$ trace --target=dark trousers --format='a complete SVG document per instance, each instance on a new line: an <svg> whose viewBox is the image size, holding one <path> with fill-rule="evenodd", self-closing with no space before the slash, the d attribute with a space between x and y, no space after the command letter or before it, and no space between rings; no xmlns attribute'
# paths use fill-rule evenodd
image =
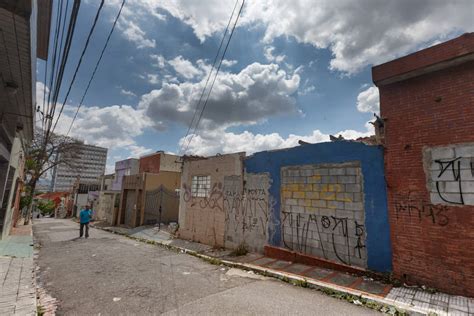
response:
<svg viewBox="0 0 474 316"><path fill-rule="evenodd" d="M85 238L88 238L89 236L89 223L80 223L80 237L84 236L83 235L84 229L85 226Z"/></svg>

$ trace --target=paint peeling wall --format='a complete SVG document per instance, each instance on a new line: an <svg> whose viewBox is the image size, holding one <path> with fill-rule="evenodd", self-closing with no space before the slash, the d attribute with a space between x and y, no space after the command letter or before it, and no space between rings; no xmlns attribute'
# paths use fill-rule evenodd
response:
<svg viewBox="0 0 474 316"><path fill-rule="evenodd" d="M287 247L322 258L383 272L391 270L391 250L387 209L386 187L384 173L383 148L376 146L369 146L361 143L343 141L307 145L281 150L256 153L245 160L245 169L247 173L268 173L270 177L269 198L275 202L269 213L268 234L268 244L279 247ZM295 232L297 227L301 232Z"/></svg>

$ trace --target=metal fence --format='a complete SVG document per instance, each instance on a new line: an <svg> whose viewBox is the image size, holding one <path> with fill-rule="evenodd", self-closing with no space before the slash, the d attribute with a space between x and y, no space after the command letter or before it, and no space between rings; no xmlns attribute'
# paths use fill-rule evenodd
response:
<svg viewBox="0 0 474 316"><path fill-rule="evenodd" d="M168 224L171 222L178 222L179 204L179 195L174 191L168 189L161 185L158 189L150 191L146 191L145 201L144 222L147 225L159 224L163 223Z"/></svg>

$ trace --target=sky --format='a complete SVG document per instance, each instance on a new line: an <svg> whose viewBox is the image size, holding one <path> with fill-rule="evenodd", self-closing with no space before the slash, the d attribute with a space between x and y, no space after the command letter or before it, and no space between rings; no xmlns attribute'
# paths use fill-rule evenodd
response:
<svg viewBox="0 0 474 316"><path fill-rule="evenodd" d="M341 135L351 139L374 134L370 122L379 110L378 89L372 84L371 67L453 38L474 30L474 0L358 0L255 0L246 2L198 128L185 137L227 24L235 4L235 0L128 0L94 79L69 135L89 143L108 148L107 172L113 172L115 161L144 155L160 150L177 154L209 155L245 151L249 154L260 151L297 146L300 139L309 142L329 141L329 135ZM114 19L120 7L121 0L106 0L77 77L58 123L57 132L66 134ZM63 104L66 91L98 8L100 1L82 1L59 101ZM37 60L37 105L43 105L43 95L49 88L44 86L45 61Z"/></svg>

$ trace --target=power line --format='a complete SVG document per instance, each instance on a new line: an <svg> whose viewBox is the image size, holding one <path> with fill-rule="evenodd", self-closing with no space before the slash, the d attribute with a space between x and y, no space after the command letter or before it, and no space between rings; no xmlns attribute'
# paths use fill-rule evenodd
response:
<svg viewBox="0 0 474 316"><path fill-rule="evenodd" d="M91 84L95 76L97 70L102 59L111 37L116 26L118 20L120 16L126 0L123 0L119 11L115 19L111 29L107 37L106 41L99 57L93 71L89 81L80 101L77 109L69 128L67 133L66 138L69 134L80 109L82 107L83 103Z"/></svg>
<svg viewBox="0 0 474 316"><path fill-rule="evenodd" d="M62 0L60 0L57 5L56 22L56 26L54 38L53 43L54 49L52 55L52 63L50 76L49 85L47 105L46 111L44 111L45 126L44 135L46 138L47 131L50 127L46 127L49 123L50 105L51 95L53 88L53 82L55 70L56 62L56 58L58 46L59 34L60 25L62 20Z"/></svg>
<svg viewBox="0 0 474 316"><path fill-rule="evenodd" d="M64 35L66 23L66 18L69 6L69 0L66 0L66 5L64 11L64 22L62 25L61 37L60 38L59 47L62 48L63 46ZM64 52L60 50L58 56L58 61L57 59L58 64L62 57ZM54 73L55 78L57 78L59 73L59 66ZM51 117L51 120L53 120L53 117ZM57 81L54 83L57 84Z"/></svg>
<svg viewBox="0 0 474 316"><path fill-rule="evenodd" d="M101 2L93 22L92 26L90 30L80 57L68 89L63 102L58 116L54 125L52 129L52 133L53 133L62 113L65 106L66 102L76 78L79 69L82 63L83 58L87 49L92 35L98 20L101 11L104 4L104 0L101 0Z"/></svg>
<svg viewBox="0 0 474 316"><path fill-rule="evenodd" d="M75 29L77 18L78 13L80 5L80 0L75 0L73 6L71 13L71 17L69 23L68 30L66 34L66 38L61 58L61 62L56 79L56 83L53 96L52 116L53 117L55 112L57 101L63 80L62 81L70 50Z"/></svg>
<svg viewBox="0 0 474 316"><path fill-rule="evenodd" d="M184 137L185 140L187 136L188 136L191 129L199 109L199 106L205 93L208 83L211 77L221 50L223 44L225 39L236 8L238 3L238 0L236 0L233 10L226 27L224 32L218 49L212 65L211 69L209 73L205 84L202 91L199 99L196 105L192 120L191 121L189 125L188 129Z"/></svg>
<svg viewBox="0 0 474 316"><path fill-rule="evenodd" d="M216 80L218 74L221 67L227 51L234 32L238 21L244 6L245 2L245 0L243 0L239 11L233 26L228 40L222 56L220 60L219 65L216 72L208 93L204 104L197 122L196 127L188 142L188 143L184 152L186 152L198 130L200 121L202 118L204 111L206 107L211 93Z"/></svg>

